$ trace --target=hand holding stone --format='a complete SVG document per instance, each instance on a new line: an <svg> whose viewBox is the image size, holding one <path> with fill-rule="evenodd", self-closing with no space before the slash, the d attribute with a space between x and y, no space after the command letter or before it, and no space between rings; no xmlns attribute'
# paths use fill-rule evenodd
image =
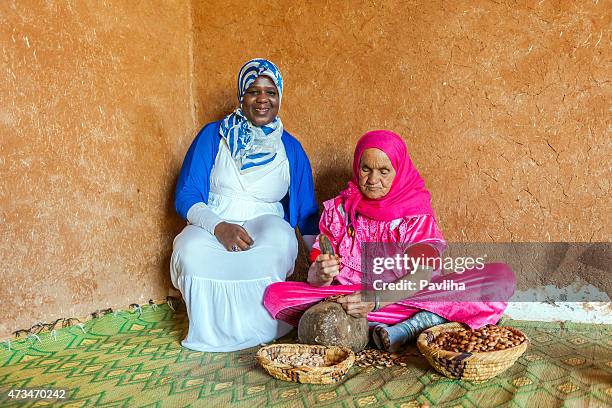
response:
<svg viewBox="0 0 612 408"><path fill-rule="evenodd" d="M308 282L313 286L329 286L335 277L339 274L340 258L336 255L333 256L328 254L320 254L313 263L309 269L308 276Z"/></svg>

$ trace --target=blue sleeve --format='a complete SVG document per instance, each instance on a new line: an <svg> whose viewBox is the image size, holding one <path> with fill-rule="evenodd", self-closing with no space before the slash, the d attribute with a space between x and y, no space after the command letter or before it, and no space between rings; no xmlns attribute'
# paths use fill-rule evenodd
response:
<svg viewBox="0 0 612 408"><path fill-rule="evenodd" d="M297 225L302 235L317 235L319 232L319 221L318 206L316 200L311 165L307 156L301 145L296 139L296 150L297 158L296 163L298 167L296 173L299 176L297 180L291 180L295 182L294 189L297 199Z"/></svg>
<svg viewBox="0 0 612 408"><path fill-rule="evenodd" d="M214 137L218 134L218 124L213 123L204 127L198 134L192 143L184 159L177 185L175 196L175 207L177 212L182 218L187 219L187 213L192 206L199 202L208 203L208 199L210 186L210 174L216 158L216 153L218 150L218 137Z"/></svg>

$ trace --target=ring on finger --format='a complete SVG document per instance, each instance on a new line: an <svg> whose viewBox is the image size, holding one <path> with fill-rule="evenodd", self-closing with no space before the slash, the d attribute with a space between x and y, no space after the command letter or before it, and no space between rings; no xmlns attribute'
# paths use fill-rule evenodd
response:
<svg viewBox="0 0 612 408"><path fill-rule="evenodd" d="M234 244L233 244L231 248L231 251L234 252L238 252L239 250L238 245Z"/></svg>

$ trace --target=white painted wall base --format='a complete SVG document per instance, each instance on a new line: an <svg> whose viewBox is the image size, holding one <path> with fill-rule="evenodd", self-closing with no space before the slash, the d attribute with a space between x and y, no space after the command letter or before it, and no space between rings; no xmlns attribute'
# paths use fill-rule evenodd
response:
<svg viewBox="0 0 612 408"><path fill-rule="evenodd" d="M505 314L512 319L536 321L563 321L585 323L612 324L612 302L509 302Z"/></svg>
<svg viewBox="0 0 612 408"><path fill-rule="evenodd" d="M508 305L506 315L514 319L538 321L564 321L586 323L595 323L612 324L612 303L607 293L588 283L577 281L569 286L560 288L553 285L548 285L526 290L517 290ZM581 301L558 301L561 300L589 300L589 302ZM532 301L536 299L547 301Z"/></svg>

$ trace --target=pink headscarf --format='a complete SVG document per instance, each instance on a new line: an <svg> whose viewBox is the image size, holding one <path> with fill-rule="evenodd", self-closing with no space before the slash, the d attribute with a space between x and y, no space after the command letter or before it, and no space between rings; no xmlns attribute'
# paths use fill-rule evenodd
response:
<svg viewBox="0 0 612 408"><path fill-rule="evenodd" d="M367 133L361 137L355 148L353 164L353 179L348 183L348 187L340 193L344 200L345 206L351 221L355 219L355 214L358 213L372 219L382 221L388 221L414 215L434 214L430 204L430 195L426 188L423 180L414 166L408 154L406 145L400 136L388 130L374 130ZM392 185L387 195L377 199L370 199L362 195L358 185L358 176L360 169L360 163L363 152L369 148L375 148L384 152L389 158L396 172Z"/></svg>

